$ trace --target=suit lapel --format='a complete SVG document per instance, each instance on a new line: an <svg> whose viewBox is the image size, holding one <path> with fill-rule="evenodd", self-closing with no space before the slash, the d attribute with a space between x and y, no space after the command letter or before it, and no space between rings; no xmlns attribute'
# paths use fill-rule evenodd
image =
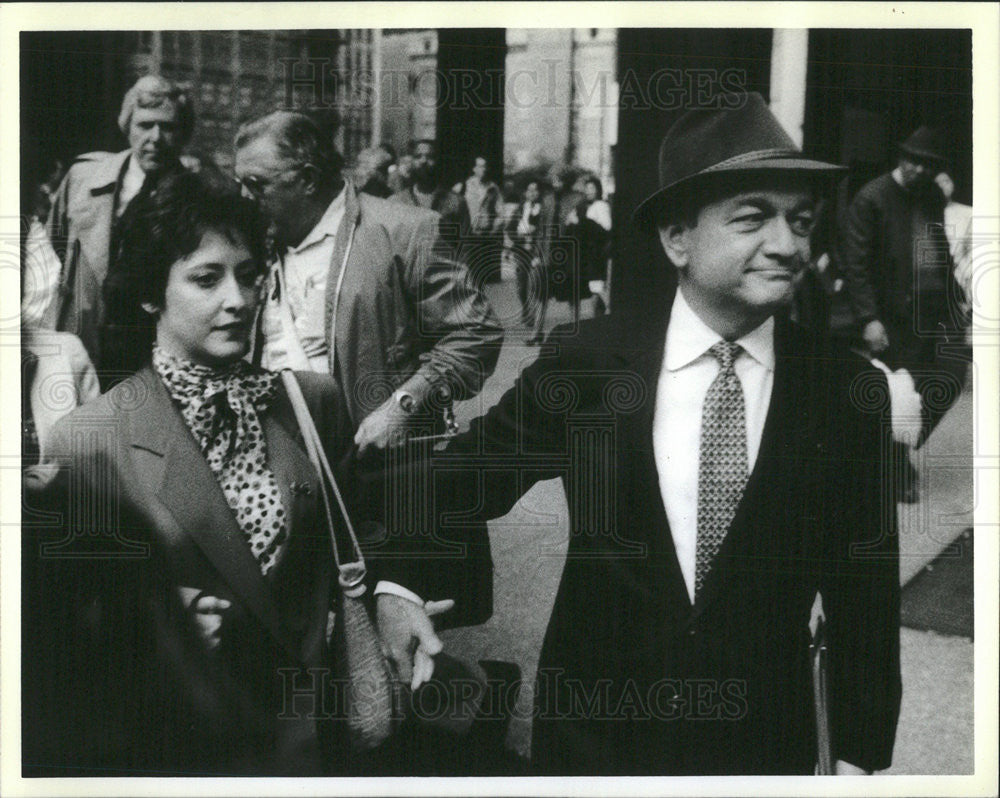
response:
<svg viewBox="0 0 1000 798"><path fill-rule="evenodd" d="M316 526L316 519L319 512L319 486L316 472L305 450L304 440L288 398L283 390L279 390L269 411L261 419L267 443L271 468L279 485L292 528L299 531Z"/></svg>
<svg viewBox="0 0 1000 798"><path fill-rule="evenodd" d="M114 208L122 177L130 152L126 150L98 164L100 172L94 176L90 184L88 201L77 218L77 226L81 249L99 284L106 278L110 259L111 233L114 222Z"/></svg>
<svg viewBox="0 0 1000 798"><path fill-rule="evenodd" d="M647 400L639 413L626 417L621 450L626 457L620 465L623 473L631 475L625 480L626 490L632 492L637 506L643 509L645 517L640 522L657 532L647 543L651 549L650 554L665 566L662 573L668 610L679 618L690 611L691 605L677 556L661 493L653 443L653 426L657 389L664 356L665 334L673 299L672 295L667 297L667 313L648 326L643 326L642 332L631 330L626 333L623 340L630 342L627 358L631 369L638 373L647 389Z"/></svg>
<svg viewBox="0 0 1000 798"><path fill-rule="evenodd" d="M795 457L791 449L800 449L808 437L802 414L808 415L808 380L801 355L794 350L791 330L787 322L776 318L775 335L775 371L771 397L756 461L729 529L721 545L693 609L692 620L696 620L724 586L729 569L728 562L739 557L739 549L755 542L744 540L754 526L750 517L765 501L770 492L776 490L777 480L786 480L782 464ZM782 523L782 519L774 518L771 523L774 530Z"/></svg>
<svg viewBox="0 0 1000 798"><path fill-rule="evenodd" d="M238 526L220 486L179 413L173 405L162 381L147 367L137 375L144 382L148 399L133 414L134 425L132 447L145 453L134 458L142 480L146 482L180 527L201 549L210 562L252 613L293 656L298 657L298 653L282 626L270 589Z"/></svg>

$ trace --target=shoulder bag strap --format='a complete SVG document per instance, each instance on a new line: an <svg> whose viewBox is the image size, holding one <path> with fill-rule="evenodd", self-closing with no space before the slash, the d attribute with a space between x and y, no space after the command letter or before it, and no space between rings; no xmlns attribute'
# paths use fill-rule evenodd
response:
<svg viewBox="0 0 1000 798"><path fill-rule="evenodd" d="M339 582L346 595L356 598L365 592L366 564L350 516L334 475L322 446L321 440L293 370L284 369L280 373L303 437L308 455L320 478L320 484L335 561L339 571ZM328 486L332 491L350 540L350 557L355 558L347 562L342 561L335 528Z"/></svg>

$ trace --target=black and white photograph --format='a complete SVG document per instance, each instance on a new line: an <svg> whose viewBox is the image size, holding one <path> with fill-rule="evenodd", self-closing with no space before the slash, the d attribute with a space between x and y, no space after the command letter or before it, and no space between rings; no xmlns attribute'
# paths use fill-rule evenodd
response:
<svg viewBox="0 0 1000 798"><path fill-rule="evenodd" d="M5 794L685 794L991 795L997 780L997 266L1000 261L996 80L1000 9L986 4L569 4L217 4L91 4L54 13L40 4L0 8L5 57L3 141L3 640L2 770Z"/></svg>

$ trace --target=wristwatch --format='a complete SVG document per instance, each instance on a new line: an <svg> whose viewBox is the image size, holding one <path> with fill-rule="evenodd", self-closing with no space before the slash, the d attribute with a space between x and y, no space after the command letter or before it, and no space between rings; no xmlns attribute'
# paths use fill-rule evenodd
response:
<svg viewBox="0 0 1000 798"><path fill-rule="evenodd" d="M413 395L404 390L398 390L393 394L393 398L397 405L407 414L412 414L416 408L416 400Z"/></svg>

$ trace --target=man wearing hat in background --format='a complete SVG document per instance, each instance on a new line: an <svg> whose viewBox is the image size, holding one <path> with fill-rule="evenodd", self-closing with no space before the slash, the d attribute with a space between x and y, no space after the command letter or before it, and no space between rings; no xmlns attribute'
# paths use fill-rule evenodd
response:
<svg viewBox="0 0 1000 798"><path fill-rule="evenodd" d="M809 261L814 205L834 166L804 158L757 94L725 96L724 110L689 110L668 131L660 148L660 189L639 207L635 220L660 241L677 274L677 290L656 298L658 323L640 327L632 309L554 332L540 356L493 409L435 457L435 529L464 510L489 519L505 514L536 480L562 477L569 505L570 531L566 562L541 654L535 692L532 765L536 773L554 775L810 774L817 760L817 735L809 654L811 609L821 594L829 641L831 746L838 774L886 769L891 761L900 696L898 559L893 497L884 495L881 464L888 392L884 376L855 354L834 351L784 318L795 276Z"/></svg>
<svg viewBox="0 0 1000 798"><path fill-rule="evenodd" d="M959 357L940 357L939 343L962 343L961 291L955 281L944 224L945 199L934 178L946 168L947 160L939 132L922 125L901 144L896 168L864 185L850 204L841 235L842 268L853 313L868 352L894 370L904 368L912 373L917 391L924 397L924 439L962 390L967 362Z"/></svg>

